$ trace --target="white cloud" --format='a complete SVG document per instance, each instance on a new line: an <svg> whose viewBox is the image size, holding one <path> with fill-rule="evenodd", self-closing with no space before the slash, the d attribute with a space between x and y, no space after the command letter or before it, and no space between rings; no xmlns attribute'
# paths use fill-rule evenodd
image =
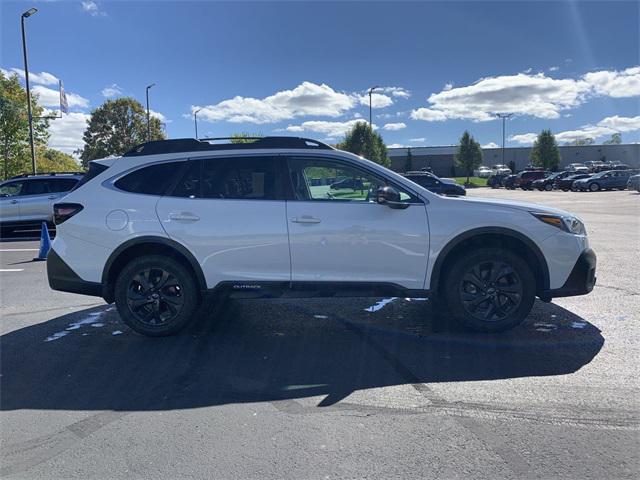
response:
<svg viewBox="0 0 640 480"><path fill-rule="evenodd" d="M168 119L167 118L166 116L159 112L150 109L149 111L150 117L157 118L162 123L171 123L172 121Z"/></svg>
<svg viewBox="0 0 640 480"><path fill-rule="evenodd" d="M584 75L584 79L592 86L596 94L617 98L637 96L640 95L640 65L620 71L607 71L591 72Z"/></svg>
<svg viewBox="0 0 640 480"><path fill-rule="evenodd" d="M76 149L83 147L84 143L82 139L83 134L87 126L87 122L90 118L89 114L78 112L74 112L63 115L61 118L49 121L49 130L50 136L48 144L51 147L64 152L71 155ZM47 115L55 115L57 111L47 111Z"/></svg>
<svg viewBox="0 0 640 480"><path fill-rule="evenodd" d="M509 137L509 141L515 142L521 144L532 144L536 139L538 135L534 133L528 133L524 134L512 135Z"/></svg>
<svg viewBox="0 0 640 480"><path fill-rule="evenodd" d="M526 73L483 78L471 85L457 88L449 88L449 83L441 92L430 95L428 99L429 106L416 109L411 112L411 118L428 121L443 121L449 119L460 119L476 121L487 121L495 119L494 112L507 112L547 119L559 118L562 111L577 107L591 97L598 96L625 97L640 95L640 67L634 67L619 71L604 71L588 73L576 79L569 78L559 79L548 77L543 73L532 74Z"/></svg>
<svg viewBox="0 0 640 480"><path fill-rule="evenodd" d="M33 72L29 72L29 78L30 84L51 85L57 85L59 81L57 77L50 73L44 71L39 73ZM17 68L11 68L11 72L17 74L23 81L25 78L25 74L24 70ZM5 70L4 72L9 73Z"/></svg>
<svg viewBox="0 0 640 480"><path fill-rule="evenodd" d="M383 130L394 131L400 130L406 128L406 124L402 122L398 122L400 123L388 123L383 126Z"/></svg>
<svg viewBox="0 0 640 480"><path fill-rule="evenodd" d="M608 137L616 133L623 133L627 132L640 131L640 116L630 117L622 117L616 116L607 117L600 121L595 125L586 125L578 129L559 132L555 134L556 140L561 143L569 143L578 140L582 140L590 138L595 140L599 138ZM508 140L523 144L532 144L537 137L536 133L526 133L528 134L512 135Z"/></svg>
<svg viewBox="0 0 640 480"><path fill-rule="evenodd" d="M390 94L394 97L402 98L405 99L410 97L412 93L408 90L402 87L385 87L382 89L384 93L386 93Z"/></svg>
<svg viewBox="0 0 640 480"><path fill-rule="evenodd" d="M97 3L91 0L83 1L81 3L83 11L87 13L92 16L104 16L107 14L101 10Z"/></svg>
<svg viewBox="0 0 640 480"><path fill-rule="evenodd" d="M371 96L371 103L373 108L384 108L389 106L393 104L393 100L390 96L374 92ZM359 102L363 105L369 106L369 94L358 96Z"/></svg>
<svg viewBox="0 0 640 480"><path fill-rule="evenodd" d="M115 83L105 87L101 92L101 93L105 98L109 98L118 96L122 94L121 88Z"/></svg>
<svg viewBox="0 0 640 480"><path fill-rule="evenodd" d="M558 66L553 66L549 68L548 71L553 72L560 70Z"/></svg>
<svg viewBox="0 0 640 480"><path fill-rule="evenodd" d="M355 124L363 121L361 120L356 119L343 122L335 121L306 121L299 125L291 125L286 128L287 131L292 132L299 132L310 131L324 134L330 139L334 139L343 136L352 129ZM373 130L377 129L377 127L374 123Z"/></svg>
<svg viewBox="0 0 640 480"><path fill-rule="evenodd" d="M262 99L237 96L231 99L225 100L217 104L203 107L199 114L199 118L212 122L219 121L227 121L233 123L253 123L257 124L272 123L297 117L311 115L335 117L342 115L356 105L357 99L350 95L336 91L325 84L318 85L310 82L304 82L291 90L285 90ZM191 106L191 112L197 110L200 106Z"/></svg>
<svg viewBox="0 0 640 480"><path fill-rule="evenodd" d="M453 88L453 84L452 82L447 82L443 88L444 91L448 91L452 89Z"/></svg>
<svg viewBox="0 0 640 480"><path fill-rule="evenodd" d="M425 137L420 137L418 138L412 138L408 140L411 142L419 143L423 143L427 140L426 139Z"/></svg>
<svg viewBox="0 0 640 480"><path fill-rule="evenodd" d="M405 145L397 143L395 143L388 145L387 148L405 148Z"/></svg>
<svg viewBox="0 0 640 480"><path fill-rule="evenodd" d="M58 90L51 89L40 85L37 85L30 90L39 96L38 103L43 106L48 107L59 107L60 103L60 95ZM66 92L68 104L70 108L86 108L90 105L88 99L74 93Z"/></svg>
<svg viewBox="0 0 640 480"><path fill-rule="evenodd" d="M483 147L481 148L500 148L500 145L499 145L494 142L490 142L481 146Z"/></svg>
<svg viewBox="0 0 640 480"><path fill-rule="evenodd" d="M415 120L434 121L443 121L447 119L447 115L443 111L435 110L427 108L422 107L414 110L410 114L410 118Z"/></svg>

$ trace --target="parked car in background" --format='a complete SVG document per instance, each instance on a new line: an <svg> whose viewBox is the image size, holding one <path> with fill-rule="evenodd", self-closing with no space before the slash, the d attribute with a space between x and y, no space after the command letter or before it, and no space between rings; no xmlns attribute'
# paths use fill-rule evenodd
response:
<svg viewBox="0 0 640 480"><path fill-rule="evenodd" d="M335 190L339 189L343 189L364 190L364 185L362 179L356 178L346 178L338 181L330 185L330 189Z"/></svg>
<svg viewBox="0 0 640 480"><path fill-rule="evenodd" d="M495 189L495 188L499 188L504 185L504 180L511 175L506 174L495 174L494 172L494 174L490 176L487 180L487 186L488 186Z"/></svg>
<svg viewBox="0 0 640 480"><path fill-rule="evenodd" d="M524 190L531 190L533 181L540 179L545 178L549 175L549 171L539 170L526 170L517 174L517 175L514 181L514 188L521 188Z"/></svg>
<svg viewBox="0 0 640 480"><path fill-rule="evenodd" d="M631 168L629 165L620 163L616 163L611 169L612 170L631 170Z"/></svg>
<svg viewBox="0 0 640 480"><path fill-rule="evenodd" d="M556 180L555 184L555 188L566 192L572 190L574 182L577 180L587 178L592 175L587 173L583 173L581 174L572 174L560 180Z"/></svg>
<svg viewBox="0 0 640 480"><path fill-rule="evenodd" d="M485 166L482 166L473 171L474 176L481 178L489 178L494 172L489 168Z"/></svg>
<svg viewBox="0 0 640 480"><path fill-rule="evenodd" d="M493 165L490 167L494 174L503 175L508 175L512 173L513 173L510 168L505 165L501 164L495 164L497 165Z"/></svg>
<svg viewBox="0 0 640 480"><path fill-rule="evenodd" d="M630 190L635 190L639 192L640 192L640 174L636 174L629 177L627 184L627 188Z"/></svg>
<svg viewBox="0 0 640 480"><path fill-rule="evenodd" d="M452 179L440 178L428 172L420 171L411 171L403 174L403 176L426 189L434 193L443 195L466 196L466 190L463 186L458 184Z"/></svg>
<svg viewBox="0 0 640 480"><path fill-rule="evenodd" d="M82 177L83 173L54 173L34 175L20 175L0 183L0 227L3 233L9 233L18 228L28 228L39 227L43 221L53 226L53 204L75 187Z"/></svg>
<svg viewBox="0 0 640 480"><path fill-rule="evenodd" d="M588 161L584 162L584 164L589 170L590 173L596 173L600 167L606 165L604 162L600 161Z"/></svg>
<svg viewBox="0 0 640 480"><path fill-rule="evenodd" d="M516 188L514 184L515 184L515 181L518 176L517 174L514 174L506 176L502 182L502 186L507 189L512 190Z"/></svg>
<svg viewBox="0 0 640 480"><path fill-rule="evenodd" d="M552 173L546 177L533 181L531 185L534 189L550 191L554 188L556 180L564 178L571 175L571 172L565 171L560 172L556 172Z"/></svg>
<svg viewBox="0 0 640 480"><path fill-rule="evenodd" d="M581 191L593 191L618 189L622 190L626 189L628 180L634 171L630 170L610 170L612 171L601 172L584 179L576 180L573 185L574 189Z"/></svg>
<svg viewBox="0 0 640 480"><path fill-rule="evenodd" d="M586 167L585 164L581 163L572 163L567 166L565 170L570 171L568 172L583 173L589 173L589 168Z"/></svg>

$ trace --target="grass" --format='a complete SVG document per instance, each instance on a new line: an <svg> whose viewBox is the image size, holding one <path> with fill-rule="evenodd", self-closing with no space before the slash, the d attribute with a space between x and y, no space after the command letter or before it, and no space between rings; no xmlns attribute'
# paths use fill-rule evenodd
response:
<svg viewBox="0 0 640 480"><path fill-rule="evenodd" d="M464 186L468 188L483 187L487 187L487 179L478 177L469 177L469 185L466 184L467 177L453 177L454 180L459 184Z"/></svg>

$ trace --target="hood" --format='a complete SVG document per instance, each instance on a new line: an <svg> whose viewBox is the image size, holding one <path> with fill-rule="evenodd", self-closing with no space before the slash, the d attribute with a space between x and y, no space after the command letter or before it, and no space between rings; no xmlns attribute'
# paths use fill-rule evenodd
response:
<svg viewBox="0 0 640 480"><path fill-rule="evenodd" d="M491 198L471 197L464 197L457 200L460 201L465 202L479 206L485 205L498 206L530 212L542 212L565 216L575 216L567 211L544 205L539 204Z"/></svg>

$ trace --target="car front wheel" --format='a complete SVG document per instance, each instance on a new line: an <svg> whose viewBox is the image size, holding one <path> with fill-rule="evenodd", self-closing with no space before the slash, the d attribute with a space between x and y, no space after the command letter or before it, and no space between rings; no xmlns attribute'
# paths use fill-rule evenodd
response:
<svg viewBox="0 0 640 480"><path fill-rule="evenodd" d="M190 271L181 263L170 257L158 255L150 255L133 259L119 274L115 286L115 302L121 318L129 327L141 334L149 336L167 336L178 332L191 321L199 305L199 297L196 283Z"/></svg>
<svg viewBox="0 0 640 480"><path fill-rule="evenodd" d="M589 190L593 192L600 190L600 187L598 183L593 183L589 186Z"/></svg>
<svg viewBox="0 0 640 480"><path fill-rule="evenodd" d="M547 191L551 191L553 189L553 185L551 184L546 184L544 188Z"/></svg>
<svg viewBox="0 0 640 480"><path fill-rule="evenodd" d="M454 319L467 328L475 331L488 333L504 331L513 328L522 322L530 312L535 299L536 285L532 271L524 260L510 251L498 248L483 248L462 256L456 260L445 279L444 288L446 304Z"/></svg>

